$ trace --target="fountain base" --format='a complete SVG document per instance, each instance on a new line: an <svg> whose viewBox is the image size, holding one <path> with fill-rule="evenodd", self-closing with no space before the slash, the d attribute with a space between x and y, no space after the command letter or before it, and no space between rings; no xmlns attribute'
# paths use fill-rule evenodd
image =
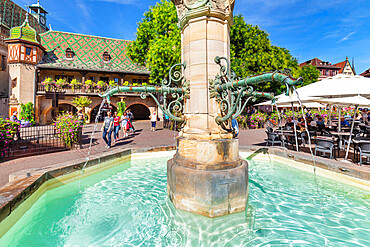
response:
<svg viewBox="0 0 370 247"><path fill-rule="evenodd" d="M177 139L178 149L173 159L169 160L167 164L167 186L168 196L176 208L192 212L198 214L210 217L216 217L246 210L248 195L248 163L240 158L238 140L234 139L207 140L191 140L181 137Z"/></svg>

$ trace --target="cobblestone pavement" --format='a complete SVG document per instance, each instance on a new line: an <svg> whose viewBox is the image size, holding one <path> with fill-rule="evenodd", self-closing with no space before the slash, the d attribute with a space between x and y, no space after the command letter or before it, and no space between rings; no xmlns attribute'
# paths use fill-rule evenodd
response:
<svg viewBox="0 0 370 247"><path fill-rule="evenodd" d="M89 149L90 139L94 126L95 125L85 125L83 131L84 142L82 149L47 154L21 158L0 163L0 187L8 183L9 174L29 168L37 168L46 167L52 164L56 164L76 159L83 157L87 157ZM111 149L130 148L146 148L160 146L171 146L176 145L177 132L162 128L164 122L158 122L156 131L150 131L150 121L138 121L133 123L136 129L136 133L130 133L129 136L114 143ZM264 145L265 131L264 129L257 129L255 130L242 130L239 137L240 145ZM105 143L101 137L102 133L100 131L101 126L100 123L97 127L97 131L94 135L91 151L91 155L95 154L107 152L105 148ZM120 134L122 136L121 131Z"/></svg>

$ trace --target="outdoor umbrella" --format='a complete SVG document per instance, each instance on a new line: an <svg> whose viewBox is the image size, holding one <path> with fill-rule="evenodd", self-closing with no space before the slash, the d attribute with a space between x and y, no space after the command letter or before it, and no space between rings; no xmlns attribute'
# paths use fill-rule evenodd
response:
<svg viewBox="0 0 370 247"><path fill-rule="evenodd" d="M370 98L370 79L362 76L352 76L340 74L335 76L326 78L320 81L301 87L296 90L302 103L314 100L313 96L314 97L319 97L334 98L355 96L359 94L367 98ZM277 106L282 105L287 105L287 103L297 103L299 102L296 94L294 92L291 97L284 94L276 95L276 102ZM271 100L257 105L271 104Z"/></svg>
<svg viewBox="0 0 370 247"><path fill-rule="evenodd" d="M350 143L351 143L354 125L356 115L355 115L358 108L361 107L369 107L370 105L370 100L362 96L358 95L358 96L349 97L337 98L327 98L315 99L315 102L341 106L355 106L354 115L352 121L350 135L349 139L349 143L347 147L345 158L345 160L347 160L349 151ZM340 122L340 118L339 121L337 122Z"/></svg>

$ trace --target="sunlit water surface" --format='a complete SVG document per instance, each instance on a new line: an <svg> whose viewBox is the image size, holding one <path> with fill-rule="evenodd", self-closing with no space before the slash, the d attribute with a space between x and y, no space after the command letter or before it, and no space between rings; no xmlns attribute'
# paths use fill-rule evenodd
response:
<svg viewBox="0 0 370 247"><path fill-rule="evenodd" d="M370 246L370 228L369 193L328 179L321 178L282 164L250 160L249 203L247 212L211 219L175 209L166 197L166 164L169 157L132 161L130 168L125 164L46 192L18 222L0 240L0 246L167 246Z"/></svg>

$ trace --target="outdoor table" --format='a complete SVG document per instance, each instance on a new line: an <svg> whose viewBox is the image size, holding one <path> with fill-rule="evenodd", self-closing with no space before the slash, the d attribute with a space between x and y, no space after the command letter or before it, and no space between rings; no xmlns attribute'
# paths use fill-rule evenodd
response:
<svg viewBox="0 0 370 247"><path fill-rule="evenodd" d="M339 147L341 150L343 145L342 144L343 136L350 136L350 132L330 132L332 135L337 136L338 136L339 140Z"/></svg>
<svg viewBox="0 0 370 247"><path fill-rule="evenodd" d="M283 138L283 137L290 137L289 139L287 138L286 138L286 142L290 143L291 144L292 144L294 140L294 144L295 142L295 136L294 131L290 130L280 130L276 132L277 134ZM290 139L291 137L292 139L291 141Z"/></svg>

